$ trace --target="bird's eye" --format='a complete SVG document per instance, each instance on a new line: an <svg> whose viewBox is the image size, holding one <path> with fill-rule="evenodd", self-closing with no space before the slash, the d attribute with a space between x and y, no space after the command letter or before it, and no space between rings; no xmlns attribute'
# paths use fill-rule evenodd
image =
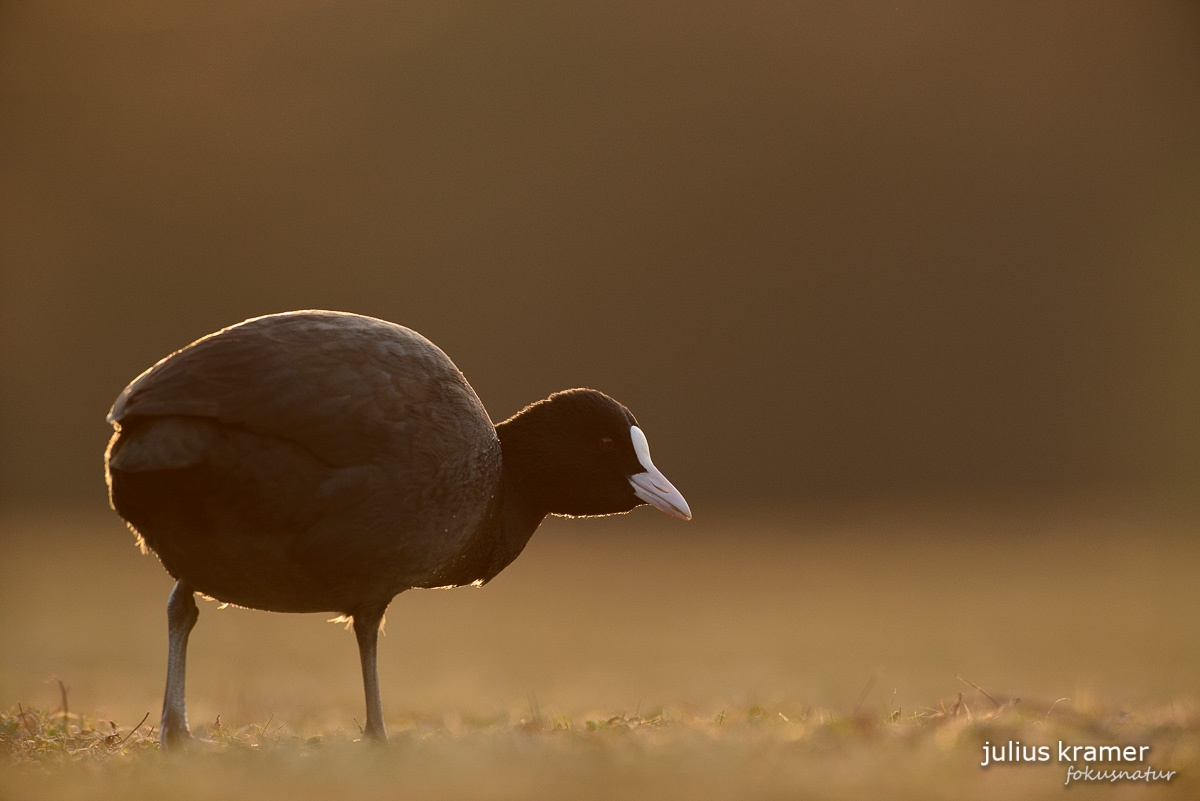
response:
<svg viewBox="0 0 1200 801"><path fill-rule="evenodd" d="M612 437L602 437L599 442L600 450L608 452L615 450L615 443Z"/></svg>

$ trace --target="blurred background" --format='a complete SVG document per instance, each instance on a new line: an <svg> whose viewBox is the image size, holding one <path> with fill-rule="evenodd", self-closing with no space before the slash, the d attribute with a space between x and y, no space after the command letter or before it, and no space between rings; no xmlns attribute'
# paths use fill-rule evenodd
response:
<svg viewBox="0 0 1200 801"><path fill-rule="evenodd" d="M594 385L627 403L649 433L656 458L699 510L883 495L1145 491L1196 494L1200 473L1200 8L1193 3L1002 4L886 3L298 3L261 0L250 3L5 4L0 11L2 393L0 485L5 506L105 505L101 463L108 406L129 380L162 356L215 329L258 314L309 307L356 311L410 325L438 343L464 371L496 421L558 388Z"/></svg>
<svg viewBox="0 0 1200 801"><path fill-rule="evenodd" d="M168 578L107 510L102 464L109 404L141 370L200 336L253 315L309 307L356 311L406 324L437 342L464 371L496 421L559 388L593 385L628 404L649 434L657 463L685 494L698 518L686 526L643 510L618 520L557 522L487 591L421 594L396 606L382 664L388 712L541 700L579 711L683 697L714 706L728 692L848 706L883 661L906 706L964 689L951 675L1057 698L1086 680L1116 697L1196 695L1194 529L1161 510L1191 508L1200 487L1200 6L1192 2L996 3L874 2L641 3L256 1L233 3L6 3L0 6L0 443L0 598L6 610L39 608L53 625L6 614L1 629L0 700L58 698L44 677L61 672L84 698L134 719L158 704ZM194 719L261 720L309 702L348 729L361 701L352 639L333 626L229 610L219 626L205 606L195 640ZM495 669L471 661L482 647Z"/></svg>

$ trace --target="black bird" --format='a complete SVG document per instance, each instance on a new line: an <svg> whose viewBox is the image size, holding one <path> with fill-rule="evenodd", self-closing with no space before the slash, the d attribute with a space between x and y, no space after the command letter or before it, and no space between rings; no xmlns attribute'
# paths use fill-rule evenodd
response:
<svg viewBox="0 0 1200 801"><path fill-rule="evenodd" d="M644 502L678 518L691 519L687 502L651 461L646 437L629 409L601 392L583 388L556 393L495 426L464 376L438 347L411 329L373 318L340 312L300 311L254 318L213 333L166 357L134 380L118 397L107 417L115 429L105 456L111 505L177 581L167 606L169 629L168 669L160 736L164 749L189 739L184 697L187 638L199 615L194 592L243 607L280 612L336 612L352 619L361 657L367 709L365 736L386 740L376 666L376 640L385 609L396 595L408 589L485 584L515 559L546 515L601 515L625 512Z"/></svg>

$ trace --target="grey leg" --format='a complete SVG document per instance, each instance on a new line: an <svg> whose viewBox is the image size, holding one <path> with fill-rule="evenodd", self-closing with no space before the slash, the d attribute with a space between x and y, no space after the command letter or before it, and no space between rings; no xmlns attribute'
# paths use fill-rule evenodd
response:
<svg viewBox="0 0 1200 801"><path fill-rule="evenodd" d="M377 668L377 642L380 624L387 605L378 607L360 611L353 615L353 625L360 652L366 702L366 723L364 737L382 742L388 740L383 720Z"/></svg>
<svg viewBox="0 0 1200 801"><path fill-rule="evenodd" d="M194 590L180 580L175 586L168 601L169 648L168 654L167 679L160 730L160 747L164 750L173 750L185 744L190 738L185 708L185 686L186 652L189 635L198 618L198 609L194 600Z"/></svg>

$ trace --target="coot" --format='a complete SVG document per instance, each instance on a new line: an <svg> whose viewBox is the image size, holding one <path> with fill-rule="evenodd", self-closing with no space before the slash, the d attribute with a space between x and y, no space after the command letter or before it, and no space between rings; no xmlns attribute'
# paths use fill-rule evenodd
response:
<svg viewBox="0 0 1200 801"><path fill-rule="evenodd" d="M376 668L376 639L385 608L396 595L408 589L484 584L514 560L547 514L600 515L625 512L645 502L675 517L691 519L686 500L652 463L646 437L629 409L601 392L585 388L558 392L494 426L471 386L442 350L416 332L389 322L346 312L300 311L253 318L205 337L155 364L120 393L108 417L115 430L105 456L111 505L177 581L168 603L169 641L167 680L160 734L162 747L174 747L189 738L184 699L187 638L199 615L194 592L238 606L280 612L335 612L352 619L360 653L367 706L365 735L386 740Z"/></svg>

